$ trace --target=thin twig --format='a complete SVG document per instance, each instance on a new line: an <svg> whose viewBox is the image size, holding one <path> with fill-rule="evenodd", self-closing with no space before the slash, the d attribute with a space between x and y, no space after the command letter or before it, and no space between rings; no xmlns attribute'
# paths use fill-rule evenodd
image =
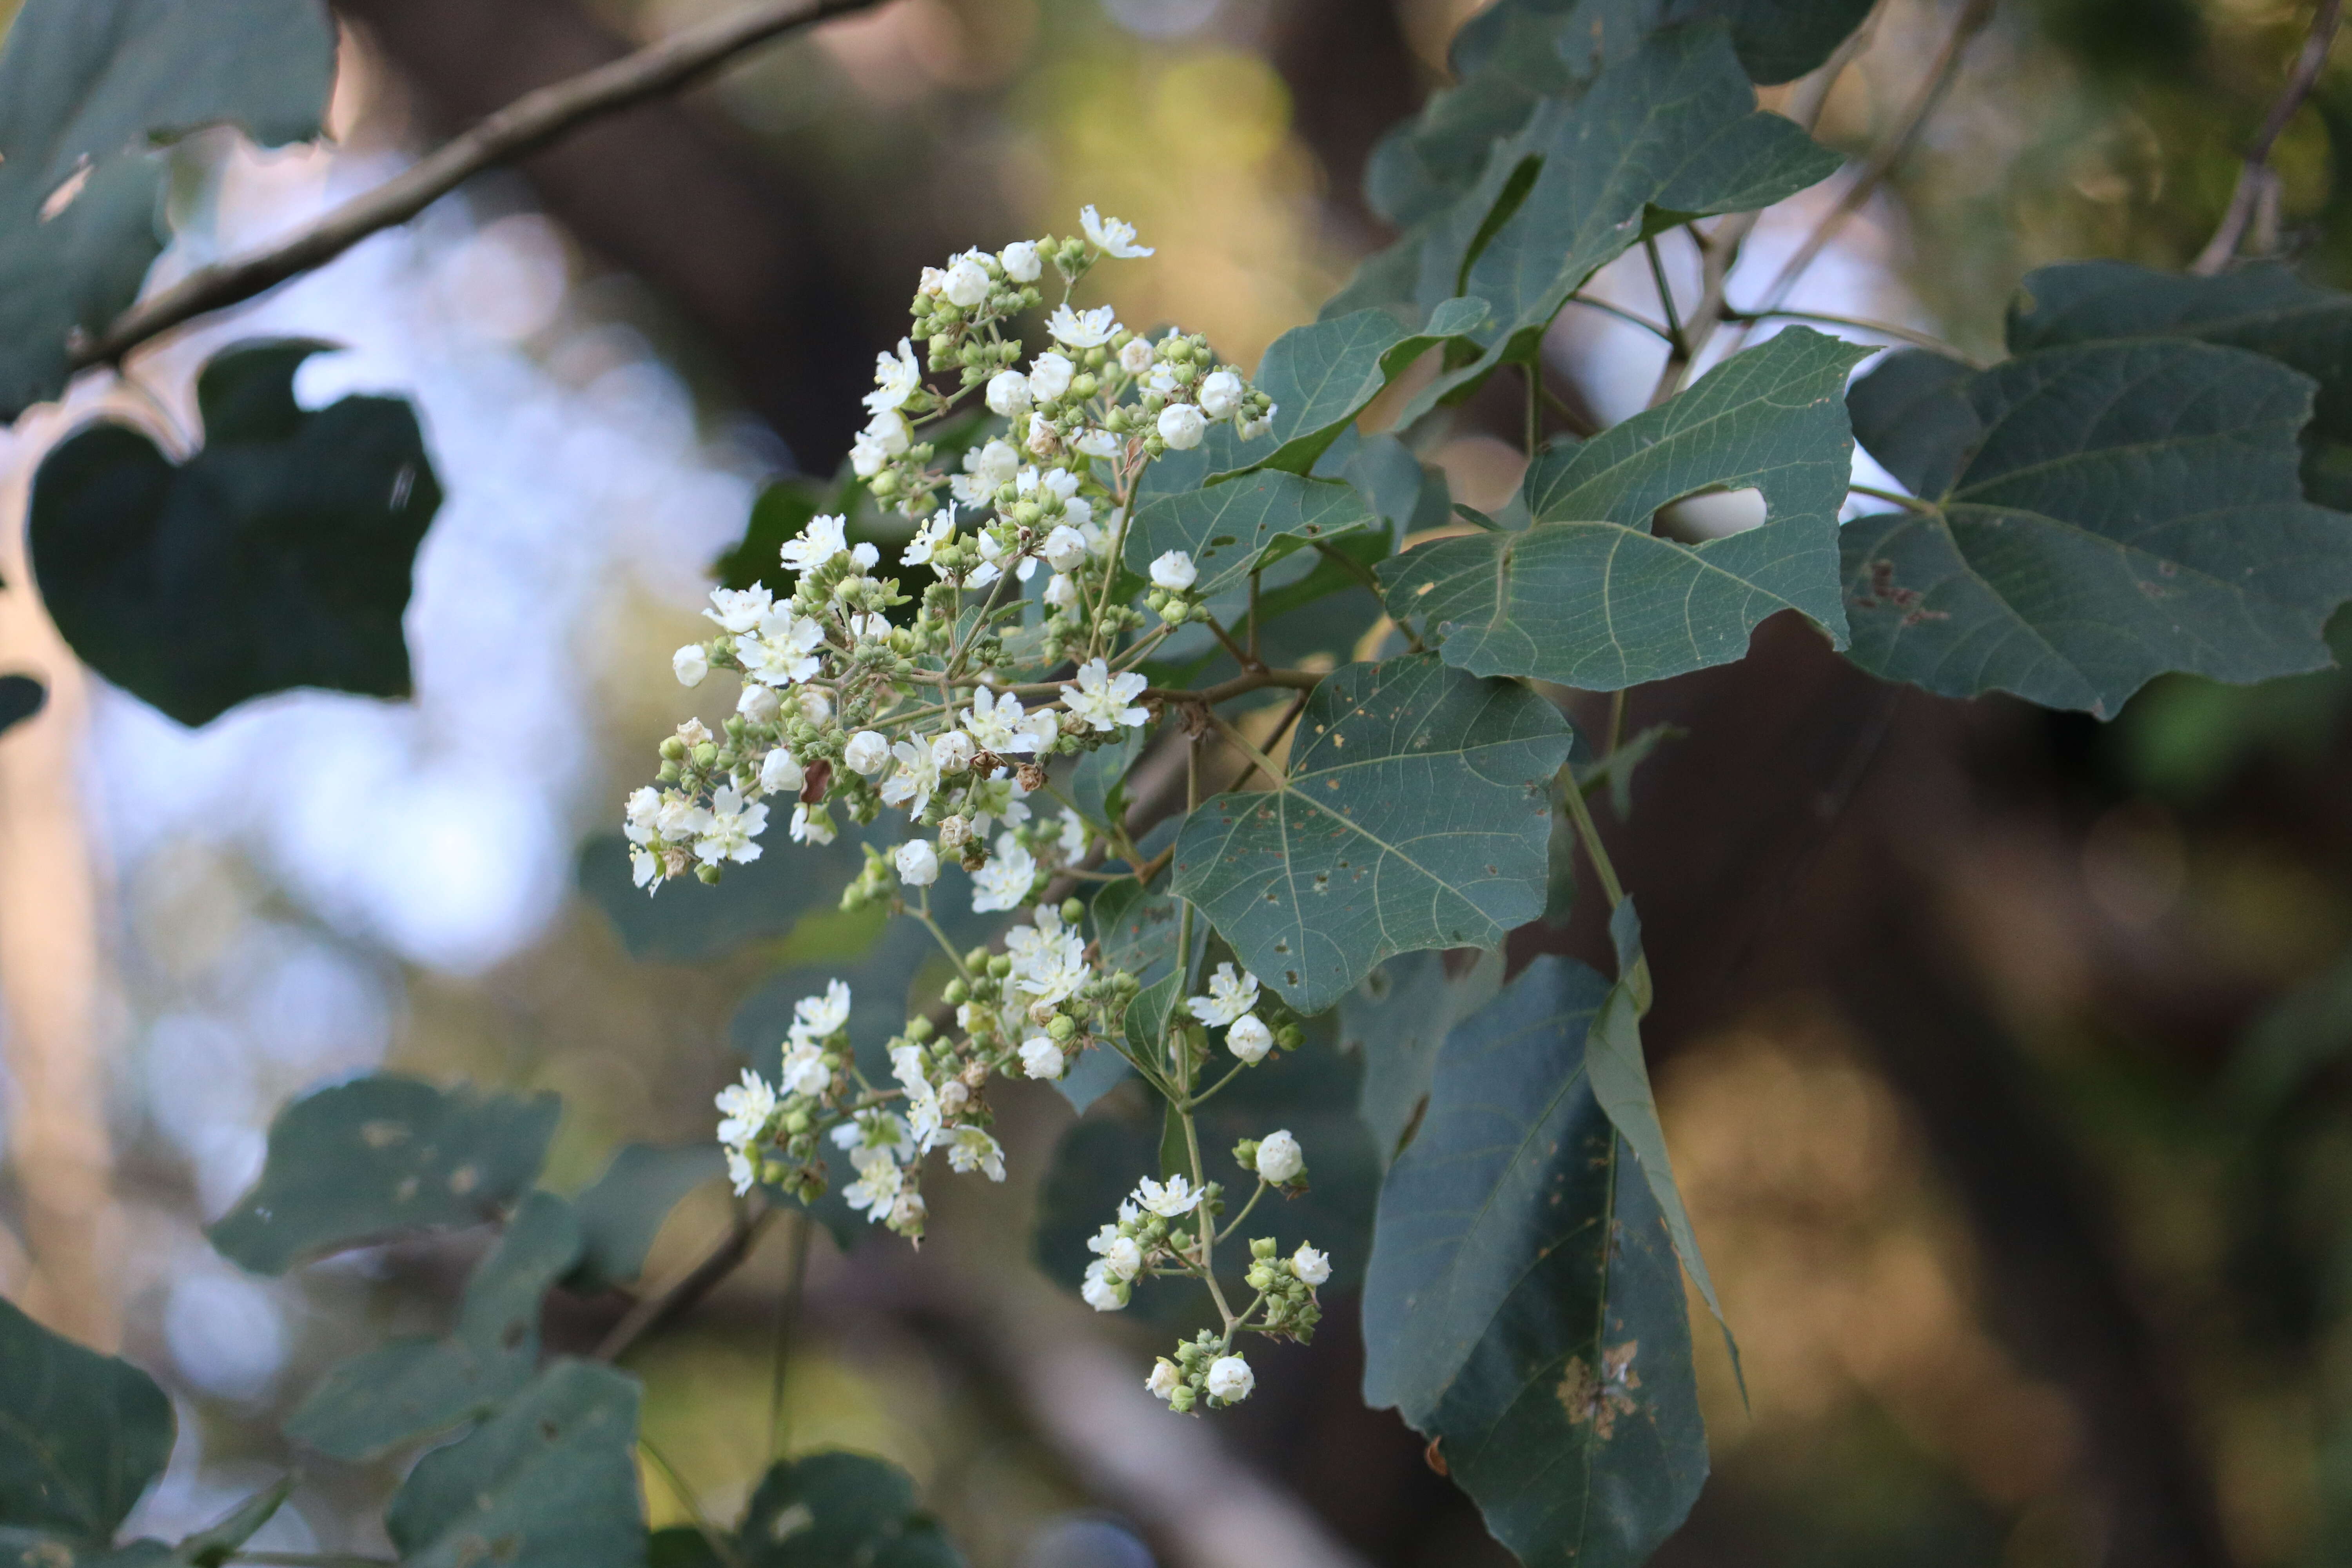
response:
<svg viewBox="0 0 2352 1568"><path fill-rule="evenodd" d="M2210 277L2222 271L2236 256L2255 216L2262 193L2276 177L2266 163L2273 145L2315 88L2323 70L2341 19L2342 0L2319 0L2308 32L2284 87L2245 152L2229 205L2218 228L2189 268L2195 274Z"/></svg>
<svg viewBox="0 0 2352 1568"><path fill-rule="evenodd" d="M685 29L607 64L525 94L423 158L402 174L320 216L288 240L251 256L203 268L124 312L95 340L74 347L75 368L117 362L132 348L201 314L235 305L322 265L368 236L407 220L479 171L534 152L585 122L687 86L755 46L784 34L874 5L878 0L767 0Z"/></svg>
<svg viewBox="0 0 2352 1568"><path fill-rule="evenodd" d="M743 1262L762 1230L779 1210L772 1205L749 1214L740 1211L729 1231L699 1262L658 1295L643 1299L612 1328L592 1353L595 1361L615 1362L645 1336L687 1311Z"/></svg>
<svg viewBox="0 0 2352 1568"><path fill-rule="evenodd" d="M1732 322L1751 323L1766 319L1784 319L1853 329L1888 336L1954 359L1969 360L1958 349L1932 334L1880 320L1782 307L1767 310L1750 311L1726 310L1724 319Z"/></svg>

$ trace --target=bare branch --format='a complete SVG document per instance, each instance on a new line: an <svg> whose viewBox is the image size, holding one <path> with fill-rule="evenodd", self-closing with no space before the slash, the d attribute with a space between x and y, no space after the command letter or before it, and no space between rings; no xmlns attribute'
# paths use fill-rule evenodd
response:
<svg viewBox="0 0 2352 1568"><path fill-rule="evenodd" d="M2211 276L2221 272L2236 256L2267 195L2274 200L2276 176L2266 163L2273 145L2314 89L2324 68L2341 19L2342 0L2319 0L2307 35L2285 85L2244 154L2231 201L2219 227L2189 268L2196 275Z"/></svg>
<svg viewBox="0 0 2352 1568"><path fill-rule="evenodd" d="M725 1279L748 1256L764 1227L779 1211L770 1205L750 1213L740 1209L733 1224L709 1253L661 1293L640 1300L604 1337L592 1353L596 1361L614 1363L643 1337L679 1317ZM796 1222L803 1226L812 1223L804 1212Z"/></svg>
<svg viewBox="0 0 2352 1568"><path fill-rule="evenodd" d="M345 202L284 242L251 256L203 268L124 312L97 340L75 347L75 368L118 362L132 348L197 316L241 302L326 263L375 232L408 220L475 174L540 149L579 125L688 85L763 41L877 5L879 0L765 0L728 16L682 30L617 60L523 95L384 184Z"/></svg>

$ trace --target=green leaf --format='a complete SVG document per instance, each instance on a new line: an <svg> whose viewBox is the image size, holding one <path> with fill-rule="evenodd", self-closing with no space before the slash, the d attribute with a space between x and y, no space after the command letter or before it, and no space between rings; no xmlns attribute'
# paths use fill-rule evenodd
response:
<svg viewBox="0 0 2352 1568"><path fill-rule="evenodd" d="M1370 309L1292 328L1270 345L1254 380L1276 404L1268 434L1277 446L1251 467L1305 475L1383 388L1430 348L1473 332L1491 313L1485 300L1465 298L1443 300L1431 310L1425 331L1408 333L1387 310Z"/></svg>
<svg viewBox="0 0 2352 1568"><path fill-rule="evenodd" d="M359 1461L486 1413L528 1383L539 1359L539 1318L545 1292L580 1259L583 1228L571 1205L551 1193L536 1192L525 1199L498 1246L480 1264L469 1283L457 1326L448 1339L399 1341L341 1363L284 1425L287 1436L341 1459Z"/></svg>
<svg viewBox="0 0 2352 1568"><path fill-rule="evenodd" d="M471 1568L488 1562L508 1568L640 1568L646 1541L635 1459L639 1390L635 1380L610 1369L578 1362L558 1362L539 1374L520 1394L466 1436L423 1456L395 1493L386 1511L386 1527L404 1568Z"/></svg>
<svg viewBox="0 0 2352 1568"><path fill-rule="evenodd" d="M1955 697L2004 689L2042 705L2110 716L2148 679L2177 669L2238 683L2322 668L2332 658L2320 633L2330 611L2352 595L2352 520L2305 502L2299 482L2297 437L2311 412L2310 380L2251 352L2192 342L2140 339L2039 350L1980 372L1916 350L1896 354L1855 384L1849 399L1856 437L1927 508L1864 517L1848 523L1841 540L1854 660L1874 673Z"/></svg>
<svg viewBox="0 0 2352 1568"><path fill-rule="evenodd" d="M213 358L196 384L207 445L184 464L175 464L142 432L104 420L82 428L45 458L35 479L28 521L32 567L48 607L67 642L100 673L184 724L200 725L248 698L304 686L395 698L410 691L410 664L402 629L415 554L441 498L414 410L404 399L352 395L319 411L302 411L293 400L293 376L303 360L331 346L304 339L245 343Z"/></svg>
<svg viewBox="0 0 2352 1568"><path fill-rule="evenodd" d="M47 689L39 680L26 675L0 675L0 733L34 716L45 705Z"/></svg>
<svg viewBox="0 0 2352 1568"><path fill-rule="evenodd" d="M2021 355L2042 349L2146 338L2188 338L2255 352L2311 377L2319 384L2313 417L2303 432L2303 479L2307 500L2337 510L2352 510L2352 295L2307 284L2284 264L2256 263L2211 278L2161 273L2116 261L2089 261L2042 268L2026 276L2008 316L2009 350Z"/></svg>
<svg viewBox="0 0 2352 1568"><path fill-rule="evenodd" d="M1383 1162L1372 1138L1356 1114L1359 1065L1333 1047L1333 1030L1326 1021L1307 1023L1306 1043L1240 1073L1196 1112L1196 1129L1208 1179L1224 1184L1229 1216L1247 1201L1256 1178L1237 1164L1231 1152L1237 1141L1286 1129L1299 1141L1308 1163L1305 1193L1261 1199L1242 1236L1220 1246L1220 1278L1229 1290L1240 1289L1248 1262L1247 1237L1275 1235L1286 1254L1304 1239L1330 1254L1334 1271L1325 1298L1355 1290L1369 1247L1372 1208ZM1033 1253L1045 1276L1074 1295L1095 1256L1086 1245L1144 1176L1191 1171L1189 1156L1169 1161L1163 1100L1131 1091L1108 1098L1063 1132L1039 1190ZM1129 1313L1166 1328L1193 1326L1208 1302L1204 1289L1193 1280L1139 1280ZM1204 1070L1212 1082L1236 1064L1219 1048Z"/></svg>
<svg viewBox="0 0 2352 1568"><path fill-rule="evenodd" d="M724 1173L725 1161L716 1143L708 1140L677 1147L631 1143L619 1150L598 1178L575 1199L572 1206L582 1230L583 1247L579 1264L565 1284L585 1293L637 1278L663 1222L688 1192Z"/></svg>
<svg viewBox="0 0 2352 1568"><path fill-rule="evenodd" d="M755 1492L740 1533L746 1568L836 1568L852 1563L866 1568L961 1568L964 1560L930 1516L917 1508L913 1483L903 1470L883 1459L837 1450L815 1453L772 1468Z"/></svg>
<svg viewBox="0 0 2352 1568"><path fill-rule="evenodd" d="M701 1529L692 1525L670 1526L650 1533L647 1544L646 1568L730 1568L714 1549Z"/></svg>
<svg viewBox="0 0 2352 1568"><path fill-rule="evenodd" d="M412 1079L380 1073L327 1088L289 1103L271 1123L265 1167L254 1188L206 1232L216 1250L249 1270L276 1276L301 1258L425 1227L473 1225L492 1218L528 1187L539 1170L560 1110L559 1097L548 1092L524 1099L460 1087L446 1090Z"/></svg>
<svg viewBox="0 0 2352 1568"><path fill-rule="evenodd" d="M1589 689L1612 690L1743 658L1755 625L1784 608L1808 616L1843 647L1846 633L1839 574L1838 518L1850 480L1853 444L1843 395L1846 373L1873 351L1798 327L1727 360L1688 390L1580 445L1546 447L1528 468L1521 491L1535 524L1522 532L1493 531L1437 541L1382 564L1391 615L1424 617L1445 661L1478 674L1532 677ZM1693 546L1653 533L1651 521L1660 507L1706 489L1759 489L1769 510L1762 525Z"/></svg>
<svg viewBox="0 0 2352 1568"><path fill-rule="evenodd" d="M1759 85L1778 85L1807 74L1823 64L1868 14L1874 0L1672 0L1663 8L1671 22L1686 22L1712 16L1724 18L1730 28L1734 47L1748 78Z"/></svg>
<svg viewBox="0 0 2352 1568"><path fill-rule="evenodd" d="M171 1553L172 1560L193 1568L221 1568L239 1548L276 1515L294 1489L295 1478L289 1475L237 1506L214 1524L184 1539Z"/></svg>
<svg viewBox="0 0 2352 1568"><path fill-rule="evenodd" d="M1124 555L1129 569L1145 575L1155 558L1171 549L1188 552L1200 574L1193 592L1206 599L1244 584L1250 573L1321 540L1331 540L1378 523L1356 490L1344 483L1307 479L1284 472L1259 470L1205 488L1156 500L1139 510L1127 533Z"/></svg>
<svg viewBox="0 0 2352 1568"><path fill-rule="evenodd" d="M1696 27L1660 32L1601 71L1580 99L1549 99L1519 134L1497 144L1478 184L1433 226L1424 242L1415 302L1429 310L1449 294L1471 295L1491 302L1495 315L1473 335L1484 349L1472 362L1442 374L1410 403L1397 422L1402 428L1439 404L1459 402L1504 363L1528 360L1543 331L1588 277L1643 237L1645 214L1654 211L1673 219L1765 207L1827 177L1841 161L1785 118L1754 110L1754 94L1721 28ZM1497 227L1493 217L1529 160L1540 165L1530 187Z"/></svg>
<svg viewBox="0 0 2352 1568"><path fill-rule="evenodd" d="M1149 736L1148 727L1122 730L1110 742L1083 755L1072 770L1069 785L1070 800L1082 817L1093 822L1111 825L1115 809L1123 816L1123 780L1143 751Z"/></svg>
<svg viewBox="0 0 2352 1568"><path fill-rule="evenodd" d="M1431 947L1492 946L1542 909L1552 778L1571 745L1570 727L1550 705L1521 686L1475 678L1423 655L1344 668L1315 689L1300 719L1286 782L1265 792L1217 795L1190 814L1177 838L1172 889L1202 909L1249 969L1302 1014L1329 1007L1389 955Z"/></svg>
<svg viewBox="0 0 2352 1568"><path fill-rule="evenodd" d="M29 404L59 395L68 381L69 342L78 334L94 337L132 301L161 245L158 223L167 165L152 149L210 124L236 124L259 144L274 146L319 137L334 77L335 26L318 0L211 0L199 6L169 0L26 0L0 49L0 421L13 420Z"/></svg>
<svg viewBox="0 0 2352 1568"><path fill-rule="evenodd" d="M1424 1116L1439 1050L1454 1026L1491 1002L1502 987L1505 964L1501 952L1479 953L1458 977L1449 973L1445 952L1423 952L1400 955L1386 962L1339 1002L1338 1015L1341 1050L1360 1052L1364 1063L1358 1109L1384 1165L1412 1142Z"/></svg>
<svg viewBox="0 0 2352 1568"><path fill-rule="evenodd" d="M652 893L634 884L626 839L617 833L592 837L582 848L576 877L583 892L606 915L633 957L675 962L698 962L725 956L757 940L786 936L807 918L835 913L839 891L863 867L859 830L842 833L832 845L793 844L782 829L791 815L791 802L772 803L772 823L758 860L728 866L720 883L666 886Z"/></svg>
<svg viewBox="0 0 2352 1568"><path fill-rule="evenodd" d="M1478 1502L1490 1531L1531 1568L1628 1568L1642 1562L1685 1518L1708 1471L1680 1273L1665 1222L1587 1077L1587 1031L1612 988L1585 965L1546 954L1444 1043L1422 1132L1392 1165L1381 1194L1364 1294L1365 1394L1436 1440L1450 1476Z"/></svg>
<svg viewBox="0 0 2352 1568"><path fill-rule="evenodd" d="M79 1547L104 1547L144 1490L162 1474L173 1445L175 1423L170 1402L148 1375L128 1363L88 1349L44 1328L5 1300L0 1298L0 1531L63 1538Z"/></svg>

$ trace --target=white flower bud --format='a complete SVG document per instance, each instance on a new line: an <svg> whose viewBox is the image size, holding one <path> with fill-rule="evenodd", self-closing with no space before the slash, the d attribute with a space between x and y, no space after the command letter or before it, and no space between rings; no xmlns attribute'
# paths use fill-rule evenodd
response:
<svg viewBox="0 0 2352 1568"><path fill-rule="evenodd" d="M779 746L769 752L761 762L759 778L761 791L772 795L797 795L805 784L805 770L788 748Z"/></svg>
<svg viewBox="0 0 2352 1568"><path fill-rule="evenodd" d="M1163 589L1179 592L1191 588L1198 579L1197 569L1188 553L1180 550L1171 550L1156 558L1150 568L1150 576L1154 584Z"/></svg>
<svg viewBox="0 0 2352 1568"><path fill-rule="evenodd" d="M1201 382L1197 399L1202 413L1211 420L1222 420L1231 416L1240 407L1244 387L1240 378L1232 372L1220 370L1211 374Z"/></svg>
<svg viewBox="0 0 2352 1568"><path fill-rule="evenodd" d="M960 850L971 836L971 825L967 818L960 815L951 815L940 823L937 838L940 848L950 853Z"/></svg>
<svg viewBox="0 0 2352 1568"><path fill-rule="evenodd" d="M757 683L745 685L739 697L736 711L752 723L769 723L775 719L781 709L781 695L772 687Z"/></svg>
<svg viewBox="0 0 2352 1568"><path fill-rule="evenodd" d="M991 280L985 269L973 256L967 255L955 259L946 270L942 289L945 297L954 305L966 310L978 306L987 298L991 289Z"/></svg>
<svg viewBox="0 0 2352 1568"><path fill-rule="evenodd" d="M1075 606L1077 601L1076 588L1073 578L1057 573L1050 578L1043 595L1044 601L1048 607L1055 609L1067 609Z"/></svg>
<svg viewBox="0 0 2352 1568"><path fill-rule="evenodd" d="M1055 527L1044 542L1042 552L1047 563L1058 573L1071 572L1085 562L1087 553L1087 542L1082 533L1073 526L1065 524Z"/></svg>
<svg viewBox="0 0 2352 1568"><path fill-rule="evenodd" d="M1255 1063L1263 1059L1272 1047L1273 1037L1271 1029L1253 1013L1244 1013L1235 1019L1227 1033L1226 1045L1233 1054L1245 1063Z"/></svg>
<svg viewBox="0 0 2352 1568"><path fill-rule="evenodd" d="M1303 1242L1292 1257L1293 1268L1298 1279L1310 1287L1318 1287L1329 1279L1331 1269L1328 1255Z"/></svg>
<svg viewBox="0 0 2352 1568"><path fill-rule="evenodd" d="M986 405L995 413L1009 417L1029 411L1032 402L1029 380L1018 371L1009 369L999 373L988 383L985 395Z"/></svg>
<svg viewBox="0 0 2352 1568"><path fill-rule="evenodd" d="M1010 444L1002 438L992 438L982 448L976 459L971 462L971 470L981 483L992 491L1014 479L1021 466L1019 455Z"/></svg>
<svg viewBox="0 0 2352 1568"><path fill-rule="evenodd" d="M1239 1355L1228 1355L1213 1362L1205 1379L1206 1393L1228 1404L1246 1399L1254 1390L1255 1377L1245 1360Z"/></svg>
<svg viewBox="0 0 2352 1568"><path fill-rule="evenodd" d="M934 737L930 748L931 762L941 774L950 774L965 772L971 765L976 749L971 738L964 731L953 730Z"/></svg>
<svg viewBox="0 0 2352 1568"><path fill-rule="evenodd" d="M1143 1256L1138 1243L1130 1237L1121 1237L1113 1242L1103 1257L1108 1271L1120 1279L1132 1280L1143 1268Z"/></svg>
<svg viewBox="0 0 2352 1568"><path fill-rule="evenodd" d="M1039 401L1051 402L1060 399L1068 391L1076 368L1071 361L1058 353L1049 351L1037 356L1031 365L1028 374L1028 382L1032 393Z"/></svg>
<svg viewBox="0 0 2352 1568"><path fill-rule="evenodd" d="M1164 1402L1170 1400L1181 1383L1181 1373L1175 1364L1165 1357L1158 1359L1145 1384L1147 1391Z"/></svg>
<svg viewBox="0 0 2352 1568"><path fill-rule="evenodd" d="M1145 339L1139 336L1133 339L1119 351L1118 358L1121 368L1130 375L1141 375L1150 371L1155 362L1155 354L1151 344Z"/></svg>
<svg viewBox="0 0 2352 1568"><path fill-rule="evenodd" d="M1097 1312L1121 1310L1127 1304L1124 1283L1111 1278L1105 1265L1098 1261L1088 1267L1081 1290L1082 1299Z"/></svg>
<svg viewBox="0 0 2352 1568"><path fill-rule="evenodd" d="M1205 430L1205 422L1200 409L1189 404L1171 404L1160 412L1157 426L1160 437L1171 450L1188 450L1199 446Z"/></svg>
<svg viewBox="0 0 2352 1568"><path fill-rule="evenodd" d="M1038 1079L1055 1079L1061 1077L1066 1068L1066 1060L1061 1047L1049 1037L1040 1035L1024 1041L1018 1051L1025 1076Z"/></svg>
<svg viewBox="0 0 2352 1568"><path fill-rule="evenodd" d="M1285 1184L1298 1175L1305 1168L1303 1151L1296 1138L1286 1129L1269 1134L1259 1142L1255 1163L1256 1172L1265 1182L1277 1185Z"/></svg>
<svg viewBox="0 0 2352 1568"><path fill-rule="evenodd" d="M1269 405L1264 415L1254 420L1237 421L1236 433L1244 442L1254 440L1268 433L1279 405Z"/></svg>
<svg viewBox="0 0 2352 1568"><path fill-rule="evenodd" d="M806 721L814 725L821 725L828 722L834 714L830 698L822 690L813 687L802 686L795 694L801 715Z"/></svg>
<svg viewBox="0 0 2352 1568"><path fill-rule="evenodd" d="M697 686L707 677L709 668L707 650L702 645L690 644L678 647L673 655L672 666L674 674L681 685L690 688Z"/></svg>
<svg viewBox="0 0 2352 1568"><path fill-rule="evenodd" d="M1024 284L1035 281L1041 274L1041 262L1036 244L1029 241L1018 241L1007 246L997 254L1007 277L1013 282Z"/></svg>
<svg viewBox="0 0 2352 1568"><path fill-rule="evenodd" d="M911 887L928 887L936 881L940 869L938 857L928 840L915 839L899 846L893 858L900 882Z"/></svg>
<svg viewBox="0 0 2352 1568"><path fill-rule="evenodd" d="M844 762L854 771L869 778L879 772L889 761L889 742L880 733L869 730L859 731L851 737L845 749Z"/></svg>

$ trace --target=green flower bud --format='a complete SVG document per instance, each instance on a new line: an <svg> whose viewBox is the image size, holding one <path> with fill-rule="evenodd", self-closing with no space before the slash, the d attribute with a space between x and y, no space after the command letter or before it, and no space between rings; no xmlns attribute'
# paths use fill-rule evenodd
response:
<svg viewBox="0 0 2352 1568"><path fill-rule="evenodd" d="M1066 924L1074 926L1084 917L1085 906L1080 900L1074 897L1066 900L1062 905L1059 912Z"/></svg>
<svg viewBox="0 0 2352 1568"><path fill-rule="evenodd" d="M928 1041L935 1032L934 1027L928 1017L919 1016L908 1020L905 1031L906 1037L910 1041L919 1044Z"/></svg>
<svg viewBox="0 0 2352 1568"><path fill-rule="evenodd" d="M1276 1031L1276 1044L1284 1050L1297 1049L1303 1042L1303 1031L1297 1024L1286 1024Z"/></svg>
<svg viewBox="0 0 2352 1568"><path fill-rule="evenodd" d="M703 742L694 746L690 753L692 761L698 767L708 768L714 764L718 755L718 748L714 742Z"/></svg>
<svg viewBox="0 0 2352 1568"><path fill-rule="evenodd" d="M1267 1237L1253 1238L1250 1244L1251 1254L1254 1258L1262 1261L1271 1260L1276 1257L1278 1246L1276 1237ZM1251 1158L1255 1157L1254 1140Z"/></svg>
<svg viewBox="0 0 2352 1568"><path fill-rule="evenodd" d="M707 885L717 885L722 877L720 868L715 864L707 863L697 866L696 874L698 879Z"/></svg>
<svg viewBox="0 0 2352 1568"><path fill-rule="evenodd" d="M659 755L666 760L673 762L682 761L687 755L687 743L679 737L674 735L665 739L658 747Z"/></svg>
<svg viewBox="0 0 2352 1568"><path fill-rule="evenodd" d="M1076 1019L1066 1015L1057 1015L1047 1027L1047 1036L1057 1043L1066 1043L1078 1033L1078 1026Z"/></svg>
<svg viewBox="0 0 2352 1568"><path fill-rule="evenodd" d="M942 1000L950 1006L961 1005L969 999L969 989L961 977L949 980L942 992Z"/></svg>

